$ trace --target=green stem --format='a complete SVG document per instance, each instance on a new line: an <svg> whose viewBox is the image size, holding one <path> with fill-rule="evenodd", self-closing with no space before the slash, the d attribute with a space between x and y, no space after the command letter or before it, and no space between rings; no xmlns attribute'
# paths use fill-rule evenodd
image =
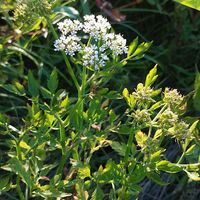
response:
<svg viewBox="0 0 200 200"><path fill-rule="evenodd" d="M177 164L181 164L180 163L183 159L185 155L185 152L183 152L177 163Z"/></svg>
<svg viewBox="0 0 200 200"><path fill-rule="evenodd" d="M124 159L125 167L127 165L128 161L128 159L130 152L132 144L135 131L134 132L131 128L131 130L128 141L126 150Z"/></svg>
<svg viewBox="0 0 200 200"><path fill-rule="evenodd" d="M57 170L57 174L61 174L64 167L67 156L65 145L66 138L65 133L65 128L64 124L62 120L58 114L55 114L55 116L58 121L59 125L60 141L62 153L61 161L60 162Z"/></svg>
<svg viewBox="0 0 200 200"><path fill-rule="evenodd" d="M153 120L152 119L151 125L149 129L148 136L149 138L151 135L152 129L152 125L159 117L164 111L166 109L167 105L164 105L160 111L158 113Z"/></svg>
<svg viewBox="0 0 200 200"><path fill-rule="evenodd" d="M76 77L69 61L64 51L61 51L62 55L66 65L68 71L72 79L73 80L78 92L80 92L80 87L79 85ZM52 24L51 19L47 16L46 18L51 31L52 31L52 33L55 39L58 39L58 36Z"/></svg>
<svg viewBox="0 0 200 200"><path fill-rule="evenodd" d="M81 92L80 100L82 101L81 106L81 115L84 109L84 100L85 94L86 84L87 72L86 67L83 67L82 75L82 79Z"/></svg>
<svg viewBox="0 0 200 200"><path fill-rule="evenodd" d="M17 187L17 190L19 197L20 200L25 200L23 193L20 186L20 177L21 176L17 175L17 179L16 183Z"/></svg>

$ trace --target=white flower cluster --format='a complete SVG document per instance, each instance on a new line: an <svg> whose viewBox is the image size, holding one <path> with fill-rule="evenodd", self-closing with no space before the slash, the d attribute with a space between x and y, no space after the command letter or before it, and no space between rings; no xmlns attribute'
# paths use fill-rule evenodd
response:
<svg viewBox="0 0 200 200"><path fill-rule="evenodd" d="M67 37L63 35L59 38L61 39L56 40L54 44L55 48L55 52L56 51L62 50L65 51L67 55L74 56L76 52L80 51L82 48L80 44L80 38L75 35L70 35Z"/></svg>
<svg viewBox="0 0 200 200"><path fill-rule="evenodd" d="M78 20L73 20L67 19L62 22L58 22L58 29L60 30L61 34L60 38L56 40L54 44L55 48L55 51L65 51L66 55L75 56L76 52L82 55L82 65L88 67L93 68L96 70L100 68L105 66L108 60L122 54L127 53L128 49L126 45L126 40L120 34L110 33L111 27L110 23L105 18L100 15L96 16L92 15L85 15L82 23Z"/></svg>
<svg viewBox="0 0 200 200"><path fill-rule="evenodd" d="M100 66L104 67L106 63L107 59L108 61L109 59L105 52L100 49L98 51L98 47L95 45L90 45L92 46L85 47L83 51L84 55L83 56L83 66L94 66L95 70L97 70Z"/></svg>
<svg viewBox="0 0 200 200"><path fill-rule="evenodd" d="M84 32L89 34L90 36L95 38L97 40L101 39L101 37L104 37L108 32L111 28L111 26L109 22L105 18L100 15L96 16L96 19L94 15L87 15L85 16L84 17L83 30Z"/></svg>

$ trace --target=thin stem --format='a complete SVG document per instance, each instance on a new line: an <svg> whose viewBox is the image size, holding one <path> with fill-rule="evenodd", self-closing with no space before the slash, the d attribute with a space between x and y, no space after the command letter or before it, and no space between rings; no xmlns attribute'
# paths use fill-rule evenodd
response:
<svg viewBox="0 0 200 200"><path fill-rule="evenodd" d="M149 129L148 136L149 138L151 135L152 129L152 125L164 111L166 109L167 105L164 105L162 108L154 118L151 123L151 125Z"/></svg>
<svg viewBox="0 0 200 200"><path fill-rule="evenodd" d="M130 152L132 144L135 131L134 132L132 128L131 130L128 141L126 150L124 160L125 165L127 165L128 161L128 159Z"/></svg>
<svg viewBox="0 0 200 200"><path fill-rule="evenodd" d="M20 200L25 200L23 193L20 186L20 177L21 176L17 175L17 180L16 184L17 186L17 190L19 197Z"/></svg>
<svg viewBox="0 0 200 200"><path fill-rule="evenodd" d="M180 163L183 159L185 155L185 152L183 152L177 163L177 164L181 164Z"/></svg>

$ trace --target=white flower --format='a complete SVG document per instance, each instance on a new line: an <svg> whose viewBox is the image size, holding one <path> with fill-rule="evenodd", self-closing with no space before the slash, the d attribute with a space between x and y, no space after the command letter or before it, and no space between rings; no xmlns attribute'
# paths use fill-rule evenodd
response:
<svg viewBox="0 0 200 200"><path fill-rule="evenodd" d="M116 56L127 52L126 40L119 34L109 33L111 26L107 19L100 15L97 16L93 15L85 15L82 23L78 20L67 19L62 22L58 22L58 28L62 33L59 39L55 41L54 47L56 51L61 50L65 51L67 55L74 56L76 52L84 53L82 58L84 66L88 66L93 67L96 69L105 66L107 61L113 56L114 59ZM82 46L86 46L83 51ZM78 31L81 33L77 36ZM91 38L88 41L87 38Z"/></svg>
<svg viewBox="0 0 200 200"><path fill-rule="evenodd" d="M80 38L78 38L78 37L74 35L69 35L71 36L66 37L63 35L59 38L61 39L56 40L54 44L55 48L55 51L63 50L67 53L65 54L72 56L76 54L74 53L81 51L82 48L80 44Z"/></svg>
<svg viewBox="0 0 200 200"><path fill-rule="evenodd" d="M116 55L120 55L124 53L127 53L128 49L126 45L126 39L125 39L119 34L109 33L105 35L103 39L105 43L105 45L106 47L111 49L115 55L116 57Z"/></svg>
<svg viewBox="0 0 200 200"><path fill-rule="evenodd" d="M106 63L106 61L109 59L105 52L100 51L96 45L90 45L92 46L88 46L84 48L83 53L84 54L83 57L83 66L90 66L95 68L95 70L99 69L99 67L104 67Z"/></svg>
<svg viewBox="0 0 200 200"><path fill-rule="evenodd" d="M106 18L105 18L100 15L98 15L95 19L95 16L93 15L86 15L85 17L84 15L84 20L83 31L93 37L97 40L101 38L101 36L102 36L108 32L111 27L110 23L108 22Z"/></svg>
<svg viewBox="0 0 200 200"><path fill-rule="evenodd" d="M69 19L64 20L63 22L59 22L58 24L58 28L64 36L65 35L69 34L73 35L77 34L77 31L81 30L83 27L82 23L78 20L73 20L73 21Z"/></svg>

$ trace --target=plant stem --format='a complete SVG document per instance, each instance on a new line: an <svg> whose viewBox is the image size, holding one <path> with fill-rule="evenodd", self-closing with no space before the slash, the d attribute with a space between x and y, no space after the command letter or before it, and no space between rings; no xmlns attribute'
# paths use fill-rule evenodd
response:
<svg viewBox="0 0 200 200"><path fill-rule="evenodd" d="M180 163L185 155L185 152L183 152L177 163L177 164L181 164Z"/></svg>
<svg viewBox="0 0 200 200"><path fill-rule="evenodd" d="M16 183L17 187L17 191L19 195L19 199L21 200L25 200L23 193L20 186L20 177L21 176L17 175L17 179Z"/></svg>
<svg viewBox="0 0 200 200"><path fill-rule="evenodd" d="M130 152L132 144L135 131L134 132L132 128L131 130L128 141L126 150L124 159L125 167L127 165L128 159Z"/></svg>
<svg viewBox="0 0 200 200"><path fill-rule="evenodd" d="M86 84L87 72L86 67L83 67L82 76L82 81L81 90L80 94L79 99L81 102L79 114L80 116L80 121L81 119L80 123L80 127L82 127L83 123L82 117L81 117L84 110L84 102L85 92Z"/></svg>
<svg viewBox="0 0 200 200"><path fill-rule="evenodd" d="M164 105L162 108L154 118L151 123L151 125L149 129L148 136L149 138L151 136L152 128L152 122L153 124L164 111L166 109L167 105Z"/></svg>

